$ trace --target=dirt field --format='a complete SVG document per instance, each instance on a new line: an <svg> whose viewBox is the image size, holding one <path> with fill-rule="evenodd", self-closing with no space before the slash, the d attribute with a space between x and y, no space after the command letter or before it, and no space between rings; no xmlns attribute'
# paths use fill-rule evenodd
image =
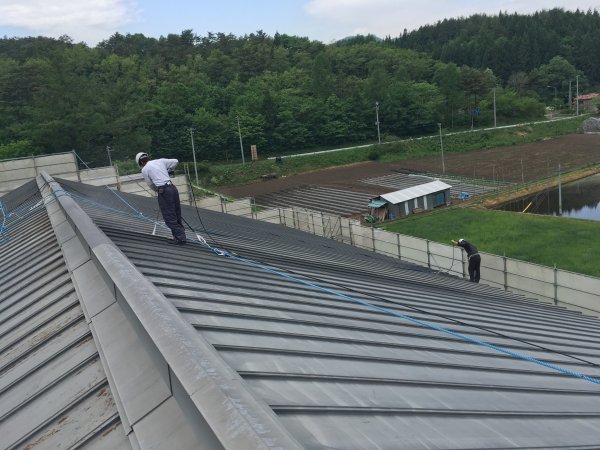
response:
<svg viewBox="0 0 600 450"><path fill-rule="evenodd" d="M556 174L560 163L562 172L593 164L600 163L600 135L572 134L529 144L465 153L445 153L445 174L517 182L535 180ZM368 162L322 170L290 177L258 182L241 186L228 186L220 188L220 192L237 198L264 194L307 185L316 185L334 187L341 189L378 194L388 192L389 188L378 189L377 186L360 183L360 179L387 175L401 169L438 173L442 173L441 157L428 157L420 159L400 161L391 163Z"/></svg>

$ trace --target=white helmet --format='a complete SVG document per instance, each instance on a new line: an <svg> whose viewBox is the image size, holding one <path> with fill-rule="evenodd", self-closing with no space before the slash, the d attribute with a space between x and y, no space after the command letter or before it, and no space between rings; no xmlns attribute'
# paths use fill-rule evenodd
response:
<svg viewBox="0 0 600 450"><path fill-rule="evenodd" d="M457 241L460 243L464 242L465 240L461 238Z"/></svg>
<svg viewBox="0 0 600 450"><path fill-rule="evenodd" d="M150 159L149 158L147 153L143 152L138 152L135 158L135 160L136 162L139 167L141 167L141 161L145 159L146 160Z"/></svg>

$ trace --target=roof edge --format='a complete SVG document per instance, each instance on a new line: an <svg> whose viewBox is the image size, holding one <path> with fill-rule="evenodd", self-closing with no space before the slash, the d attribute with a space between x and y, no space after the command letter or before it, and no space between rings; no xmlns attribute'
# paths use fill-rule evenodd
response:
<svg viewBox="0 0 600 450"><path fill-rule="evenodd" d="M137 322L134 326L143 328L154 348L155 357L165 361L169 370L183 389L183 393L170 386L170 396L185 395L206 422L220 443L227 449L270 449L275 448L298 449L302 448L281 423L267 404L255 398L241 377L223 361L214 348L185 321L172 303L129 260L69 195L65 194L59 183L43 171L41 176L53 194L84 248L89 252L90 260L95 264L118 301L123 303L122 307L131 312L127 317ZM68 263L70 272L73 267Z"/></svg>

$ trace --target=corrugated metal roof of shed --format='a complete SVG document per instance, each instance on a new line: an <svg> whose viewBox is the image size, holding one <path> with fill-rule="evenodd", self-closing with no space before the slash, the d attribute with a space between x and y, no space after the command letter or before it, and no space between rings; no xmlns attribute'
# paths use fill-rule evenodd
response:
<svg viewBox="0 0 600 450"><path fill-rule="evenodd" d="M283 424L307 448L527 448L592 447L600 445L599 386L481 347L335 296L238 260L221 257L200 246L172 247L162 238L150 236L152 225L135 220L85 201L85 197L115 208L119 202L112 194L78 186L79 202L147 277L153 281L203 337L212 344L222 358L244 378L252 392L270 405ZM210 242L268 266L279 268L286 274L401 313L592 376L599 376L600 352L593 337L600 329L600 321L484 286L475 285L329 240L278 226L202 210L201 217ZM126 199L149 216L155 205L153 199ZM194 210L183 207L186 220L194 227L202 228Z"/></svg>
<svg viewBox="0 0 600 450"><path fill-rule="evenodd" d="M11 224L0 239L0 265L4 268L0 275L0 408L0 448L55 448L88 447L123 449L131 448L122 426L98 353L71 280L38 190L33 181L1 198L8 211L22 210L18 218L11 217Z"/></svg>
<svg viewBox="0 0 600 450"><path fill-rule="evenodd" d="M437 180L428 183L381 195L380 197L393 204L397 204L402 202L407 201L420 197L451 188L451 186L441 181Z"/></svg>

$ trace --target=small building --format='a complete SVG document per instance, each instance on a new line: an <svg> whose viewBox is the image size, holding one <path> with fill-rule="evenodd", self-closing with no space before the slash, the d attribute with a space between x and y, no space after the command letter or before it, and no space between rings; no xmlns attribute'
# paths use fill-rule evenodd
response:
<svg viewBox="0 0 600 450"><path fill-rule="evenodd" d="M580 95L575 98L579 105L579 111L585 111L594 113L598 111L598 103L599 99L597 98L600 94L598 93L590 93L586 94Z"/></svg>
<svg viewBox="0 0 600 450"><path fill-rule="evenodd" d="M368 205L370 209L370 214L380 220L389 219L395 219L399 217L406 216L419 211L430 210L436 207L449 204L450 200L450 192L451 186L441 181L437 180L428 183L412 187L381 195L371 200Z"/></svg>

